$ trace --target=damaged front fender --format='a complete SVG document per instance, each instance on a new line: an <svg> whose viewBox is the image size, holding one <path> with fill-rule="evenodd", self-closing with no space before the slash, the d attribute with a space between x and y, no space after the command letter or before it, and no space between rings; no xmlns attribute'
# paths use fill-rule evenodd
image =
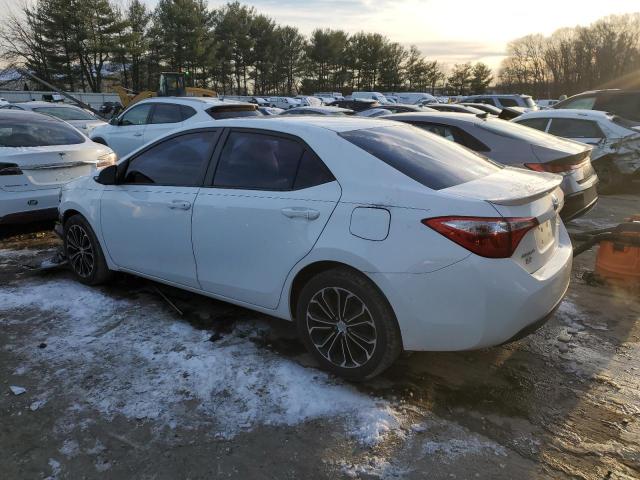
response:
<svg viewBox="0 0 640 480"><path fill-rule="evenodd" d="M621 174L626 175L632 175L636 173L640 173L640 134L635 134L609 142L597 149L600 154L596 158L592 158L593 163L609 160L613 163Z"/></svg>

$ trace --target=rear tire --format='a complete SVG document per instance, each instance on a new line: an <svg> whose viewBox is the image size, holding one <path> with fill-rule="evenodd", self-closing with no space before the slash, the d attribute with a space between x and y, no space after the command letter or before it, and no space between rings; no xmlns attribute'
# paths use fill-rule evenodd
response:
<svg viewBox="0 0 640 480"><path fill-rule="evenodd" d="M362 274L346 268L335 268L320 273L311 279L302 289L298 298L296 313L296 321L299 335L308 350L323 368L337 375L353 381L361 381L373 378L385 370L395 361L402 351L401 337L395 315L387 300L374 284Z"/></svg>
<svg viewBox="0 0 640 480"><path fill-rule="evenodd" d="M113 276L113 272L109 270L100 245L94 232L89 224L83 216L78 214L69 218L64 225L64 250L70 268L77 280L87 285L98 285L107 282Z"/></svg>

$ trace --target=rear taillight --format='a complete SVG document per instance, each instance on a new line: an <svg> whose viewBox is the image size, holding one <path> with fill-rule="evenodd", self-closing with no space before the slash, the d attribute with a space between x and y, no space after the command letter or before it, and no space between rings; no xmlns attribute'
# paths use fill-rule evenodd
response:
<svg viewBox="0 0 640 480"><path fill-rule="evenodd" d="M22 175L22 171L18 166L17 164L9 163L1 163L0 161L0 176L17 175Z"/></svg>
<svg viewBox="0 0 640 480"><path fill-rule="evenodd" d="M546 172L566 175L582 167L584 163L584 158L577 163L568 162L564 161L543 163L526 163L525 166L530 169L535 171L542 172Z"/></svg>
<svg viewBox="0 0 640 480"><path fill-rule="evenodd" d="M421 220L423 224L431 228L459 245L480 256L490 258L510 258L527 232L539 225L537 218L532 217L516 218L497 218L448 216Z"/></svg>

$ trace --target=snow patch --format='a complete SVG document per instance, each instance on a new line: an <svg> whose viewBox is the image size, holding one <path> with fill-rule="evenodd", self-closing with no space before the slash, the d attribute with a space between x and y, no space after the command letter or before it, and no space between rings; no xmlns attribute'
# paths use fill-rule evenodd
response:
<svg viewBox="0 0 640 480"><path fill-rule="evenodd" d="M40 338L20 338L21 345L11 347L23 356L24 368L37 372L40 364L52 372L49 380L80 399L80 412L69 408L68 415L80 414L86 407L95 409L108 418L121 414L129 418L152 420L157 427L210 428L216 435L228 438L259 425L293 425L319 418L342 419L349 434L365 445L375 444L391 432L400 433L399 417L389 403L371 398L322 372L307 368L255 345L249 338L260 330L269 328L266 322L248 321L240 324L234 331L215 343L208 341L211 332L199 330L171 315L147 298L134 301L113 298L99 291L68 280L60 280L0 289L0 313L36 311L37 315L21 315L19 322L39 322L47 327L47 348L34 350L33 344L41 341L42 329L33 329ZM186 410L194 408L201 412L197 424Z"/></svg>

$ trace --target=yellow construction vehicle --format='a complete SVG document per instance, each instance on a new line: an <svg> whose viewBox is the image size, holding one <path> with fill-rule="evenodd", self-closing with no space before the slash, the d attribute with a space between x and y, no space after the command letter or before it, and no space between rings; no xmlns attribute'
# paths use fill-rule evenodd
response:
<svg viewBox="0 0 640 480"><path fill-rule="evenodd" d="M153 97L165 97L169 96L182 97L186 96L201 97L216 97L217 93L212 90L195 87L185 87L185 74L177 72L163 72L160 76L159 89L157 92L149 91L144 91L137 94L123 87L119 86L114 87L114 91L119 95L121 104L125 108L141 100Z"/></svg>

